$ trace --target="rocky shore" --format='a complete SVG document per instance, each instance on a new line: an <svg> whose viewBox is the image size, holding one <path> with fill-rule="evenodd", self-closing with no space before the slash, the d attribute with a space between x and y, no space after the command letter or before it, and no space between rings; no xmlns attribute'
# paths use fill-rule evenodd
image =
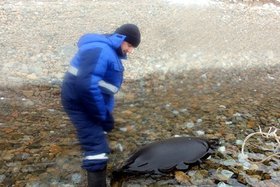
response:
<svg viewBox="0 0 280 187"><path fill-rule="evenodd" d="M0 1L0 50L1 54L0 75L0 156L0 186L85 186L85 173L80 169L81 154L73 126L63 111L60 104L60 84L69 62L76 50L76 42L83 33L92 32L109 33L122 23L131 22L138 24L141 29L143 38L141 45L124 63L126 69L125 80L122 89L117 95L117 104L115 112L116 123L113 132L108 135L112 152L110 159L108 181L113 170L119 167L130 154L144 144L178 135L183 136L198 136L220 139L221 145L213 157L199 167L197 166L184 173L177 172L172 175L158 178L147 176L125 178L124 185L130 186L272 186L280 185L280 160L276 156L264 163L253 163L240 159L241 146L246 136L259 130L259 125L265 132L271 127L280 128L280 60L280 11L278 1L268 1L264 4L259 1L250 1L245 3L240 1L198 1L186 3L179 1L119 1L106 0L78 1L67 0L63 1L15 1ZM275 140L256 136L249 141L245 151L252 157L264 158L275 152L278 144Z"/></svg>

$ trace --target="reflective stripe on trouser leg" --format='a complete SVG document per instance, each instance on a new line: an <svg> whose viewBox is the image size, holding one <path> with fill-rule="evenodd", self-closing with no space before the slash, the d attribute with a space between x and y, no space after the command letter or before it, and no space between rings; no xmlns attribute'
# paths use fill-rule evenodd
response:
<svg viewBox="0 0 280 187"><path fill-rule="evenodd" d="M89 155L84 157L85 160L101 160L108 159L108 157L106 153L100 153L102 154L93 155Z"/></svg>
<svg viewBox="0 0 280 187"><path fill-rule="evenodd" d="M106 169L108 158L107 154L105 153L100 153L102 154L91 155L85 156L83 160L83 164L82 167L87 170L90 171L96 171Z"/></svg>

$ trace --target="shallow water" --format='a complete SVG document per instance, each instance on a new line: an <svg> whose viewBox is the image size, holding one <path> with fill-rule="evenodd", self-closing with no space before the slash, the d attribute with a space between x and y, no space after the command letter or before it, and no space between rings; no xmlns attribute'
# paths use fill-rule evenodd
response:
<svg viewBox="0 0 280 187"><path fill-rule="evenodd" d="M248 134L258 131L258 125L265 131L271 126L279 127L280 118L279 77L279 66L275 66L264 69L238 70L231 70L213 69L192 71L181 74L154 74L137 81L126 81L122 90L117 96L115 115L116 120L115 129L108 136L112 150L108 169L110 178L111 172L121 166L131 153L144 144L178 135L183 136L197 136L220 139L221 146L210 159L184 173L178 172L169 176L128 176L123 178L123 185L127 186L198 185L196 186L209 185L258 185L262 186L279 184L280 173L279 168L280 160L276 158L257 164L239 160L242 142ZM5 186L29 184L29 186L44 185L60 186L65 185L83 186L85 182L85 173L80 168L80 161L81 157L78 143L75 137L75 131L60 105L60 98L59 85L47 86L39 86L27 85L19 88L1 88L1 121L0 126L1 144L0 175L1 183ZM257 154L259 158L270 155L272 151L263 151L260 146L266 142L270 147L277 144L274 140L256 136L251 138L244 151ZM268 77L268 72L273 79ZM259 145L255 148L252 144Z"/></svg>

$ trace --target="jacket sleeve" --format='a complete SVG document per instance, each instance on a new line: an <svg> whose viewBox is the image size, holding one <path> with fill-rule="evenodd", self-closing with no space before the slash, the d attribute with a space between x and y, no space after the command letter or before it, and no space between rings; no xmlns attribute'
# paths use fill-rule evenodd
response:
<svg viewBox="0 0 280 187"><path fill-rule="evenodd" d="M106 72L108 64L108 60L106 60L106 56L103 53L101 48L96 48L92 49L86 50L81 50L79 57L80 57L80 66L78 75L79 79L79 86L81 89L81 93L80 97L83 105L86 111L92 119L94 118L100 121L104 121L107 120L108 113L101 90L99 86L99 81L103 79L104 75Z"/></svg>

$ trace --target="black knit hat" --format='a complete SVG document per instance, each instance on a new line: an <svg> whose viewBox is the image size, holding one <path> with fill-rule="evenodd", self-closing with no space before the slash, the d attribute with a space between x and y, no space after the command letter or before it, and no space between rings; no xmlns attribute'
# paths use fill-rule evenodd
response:
<svg viewBox="0 0 280 187"><path fill-rule="evenodd" d="M124 40L131 44L133 47L137 47L140 44L141 38L140 30L139 29L136 25L132 24L125 24L121 26L115 30L115 33L122 34L120 35L124 35L127 37Z"/></svg>

